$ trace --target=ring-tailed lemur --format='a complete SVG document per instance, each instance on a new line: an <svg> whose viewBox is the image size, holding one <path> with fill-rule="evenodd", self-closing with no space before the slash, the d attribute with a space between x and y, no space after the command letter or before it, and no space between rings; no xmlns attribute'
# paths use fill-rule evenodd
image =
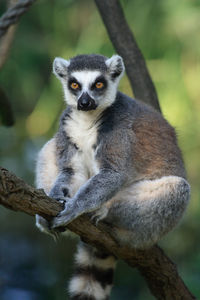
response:
<svg viewBox="0 0 200 300"><path fill-rule="evenodd" d="M178 147L174 130L161 115L152 108L117 91L119 81L124 71L124 66L122 58L116 54L110 58L99 55L79 55L67 61L61 58L55 58L53 66L53 73L60 79L63 86L67 108L61 116L59 130L53 138L47 142L40 152L37 163L36 179L38 188L43 188L48 195L60 201L65 200L65 208L58 217L54 219L50 226L42 217L37 216L36 224L43 231L52 234L57 227L64 226L82 214L90 212L98 220L104 220L112 225L111 234L121 244L128 244L135 248L143 248L150 247L177 224L186 208L189 198L190 188L185 178L185 172L181 154ZM115 258L99 251L81 242L76 255L76 272L70 283L71 299L103 300L108 299L112 284L112 280L115 263Z"/></svg>

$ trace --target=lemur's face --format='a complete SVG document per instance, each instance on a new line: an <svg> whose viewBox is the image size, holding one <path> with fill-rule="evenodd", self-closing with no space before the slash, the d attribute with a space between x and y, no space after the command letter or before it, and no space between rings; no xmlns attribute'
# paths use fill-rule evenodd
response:
<svg viewBox="0 0 200 300"><path fill-rule="evenodd" d="M103 56L97 55L79 55L67 61L61 58L57 58L54 60L53 69L54 73L61 81L63 85L65 95L65 99L68 104L82 111L90 111L99 108L103 109L109 106L114 102L119 81L124 71L124 66L122 58L118 55L114 55L109 59Z"/></svg>
<svg viewBox="0 0 200 300"><path fill-rule="evenodd" d="M84 71L76 71L71 73L68 79L68 90L70 93L70 98L72 98L78 110L85 110L83 111L93 110L102 105L106 105L106 101L107 95L109 91L108 84L108 78L106 78L106 74L104 74L99 71L86 70ZM66 100L67 102L67 97Z"/></svg>

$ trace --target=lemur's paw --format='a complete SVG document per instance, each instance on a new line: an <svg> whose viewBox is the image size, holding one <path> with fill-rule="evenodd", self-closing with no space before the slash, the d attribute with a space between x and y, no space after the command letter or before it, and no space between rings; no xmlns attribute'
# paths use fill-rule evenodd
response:
<svg viewBox="0 0 200 300"><path fill-rule="evenodd" d="M51 223L51 228L54 229L60 227L64 227L75 219L82 214L77 211L70 202L71 201L67 201L65 204L65 209L59 213L57 217L53 218L52 222Z"/></svg>
<svg viewBox="0 0 200 300"><path fill-rule="evenodd" d="M59 232L54 230L50 229L50 225L48 221L42 217L36 214L36 225L39 229L42 232L52 236L55 241L57 241L59 238Z"/></svg>
<svg viewBox="0 0 200 300"><path fill-rule="evenodd" d="M108 213L108 208L106 206L102 206L102 207L94 212L91 217L91 221L95 222L96 225L98 225L99 221L103 220L105 217L106 219L106 217Z"/></svg>
<svg viewBox="0 0 200 300"><path fill-rule="evenodd" d="M65 203L70 197L70 195L68 187L64 185L60 185L60 186L57 185L53 187L49 194L49 198L50 197L62 203Z"/></svg>
<svg viewBox="0 0 200 300"><path fill-rule="evenodd" d="M48 221L42 217L36 214L36 225L39 229L41 231L45 233L49 233L50 230Z"/></svg>

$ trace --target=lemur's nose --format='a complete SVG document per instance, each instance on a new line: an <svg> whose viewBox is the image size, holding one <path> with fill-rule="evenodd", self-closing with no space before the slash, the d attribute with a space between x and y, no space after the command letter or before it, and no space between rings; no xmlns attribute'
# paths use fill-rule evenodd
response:
<svg viewBox="0 0 200 300"><path fill-rule="evenodd" d="M86 108L87 107L90 105L90 101L89 97L83 97L82 99L81 97L79 104L80 102L80 107Z"/></svg>
<svg viewBox="0 0 200 300"><path fill-rule="evenodd" d="M96 105L94 99L90 97L90 95L86 92L84 92L80 97L78 100L78 107L77 105L78 110L82 110L86 111L95 109L96 107Z"/></svg>

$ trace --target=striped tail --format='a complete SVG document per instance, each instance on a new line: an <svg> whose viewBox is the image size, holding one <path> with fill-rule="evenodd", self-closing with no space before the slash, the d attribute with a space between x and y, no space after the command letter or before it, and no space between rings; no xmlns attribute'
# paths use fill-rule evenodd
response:
<svg viewBox="0 0 200 300"><path fill-rule="evenodd" d="M78 246L78 250L75 256L75 272L69 284L69 291L71 300L108 300L112 288L113 280L114 270L116 263L115 257L102 252L82 242L80 242Z"/></svg>

